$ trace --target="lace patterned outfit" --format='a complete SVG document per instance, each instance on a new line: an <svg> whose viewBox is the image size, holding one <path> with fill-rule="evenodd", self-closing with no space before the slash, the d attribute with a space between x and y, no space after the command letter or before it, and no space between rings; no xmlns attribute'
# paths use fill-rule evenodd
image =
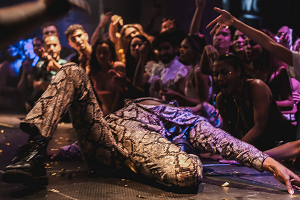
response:
<svg viewBox="0 0 300 200"><path fill-rule="evenodd" d="M147 66L146 65L145 70L150 76L150 77L148 81L150 85L149 91L149 95L152 97L159 98L159 95L157 91L154 91L154 85L156 81L160 82L161 89L170 89L176 91L176 84L180 79L185 77L188 73L191 67L190 66L186 66L179 61L179 57L176 56L170 63L166 64L162 63L160 60L159 63L155 63L152 67ZM150 68L152 72L150 72L148 68Z"/></svg>
<svg viewBox="0 0 300 200"><path fill-rule="evenodd" d="M252 146L238 140L220 129L214 128L205 118L193 114L186 108L182 108L171 105L161 104L162 100L155 105L142 105L143 100L158 101L157 99L140 99L127 101L125 107L114 113L104 117L96 98L90 81L83 69L72 63L68 63L59 70L46 91L38 101L34 107L21 123L20 128L26 132L33 133L39 131L42 136L51 139L52 135L55 130L60 119L68 110L75 130L82 155L89 166L94 170L100 170L121 171L128 167L135 172L144 176L166 183L181 187L196 186L202 179L202 165L200 160L197 156L187 154L174 144L169 141L184 134L194 147L210 152L220 152L225 159L234 159L240 163L261 171L263 162L268 156Z"/></svg>
<svg viewBox="0 0 300 200"><path fill-rule="evenodd" d="M186 81L184 92L186 97L193 99L199 99L198 93L196 89L195 84L194 71L198 70L199 69L199 65L197 65L194 70L193 72L188 72L193 74L191 76L187 75L188 76L191 78ZM210 83L209 86L208 90L209 94L209 99L208 103L213 104L214 97L213 90L213 81L212 76L209 76Z"/></svg>

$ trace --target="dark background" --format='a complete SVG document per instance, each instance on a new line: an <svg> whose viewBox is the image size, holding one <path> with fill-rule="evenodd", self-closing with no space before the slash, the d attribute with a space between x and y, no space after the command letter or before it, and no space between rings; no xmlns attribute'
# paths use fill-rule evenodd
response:
<svg viewBox="0 0 300 200"><path fill-rule="evenodd" d="M160 28L162 18L166 16L173 16L178 23L181 29L188 33L190 24L195 10L195 0L86 0L90 5L91 11L90 15L77 9L73 9L70 13L56 23L59 25L60 38L62 45L68 47L68 42L64 35L64 32L69 25L76 23L82 24L90 37L98 24L102 13L106 10L110 10L115 14L121 15L124 20L124 24L131 23L140 23L145 26L152 13L153 5L156 4L160 4L162 12L160 16L156 19L155 24L156 29ZM213 7L221 7L227 9L235 16L241 19L248 24L257 28L266 28L276 33L279 28L284 25L290 26L290 14L291 0L207 0L202 22L201 31L207 38L210 44L212 40L209 31L205 29L205 26L218 15L213 9ZM9 6L30 1L31 0L0 0L0 7ZM41 29L36 29L29 35L24 36L24 39L31 38L41 34ZM249 19L241 17L245 14L254 16L258 19ZM244 5L250 5L246 10ZM258 11L254 9L258 7Z"/></svg>

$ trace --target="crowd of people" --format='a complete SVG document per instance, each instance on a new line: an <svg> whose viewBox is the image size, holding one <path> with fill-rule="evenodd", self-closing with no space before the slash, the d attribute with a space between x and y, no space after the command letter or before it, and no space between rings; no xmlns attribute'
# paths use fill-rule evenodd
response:
<svg viewBox="0 0 300 200"><path fill-rule="evenodd" d="M294 158L300 156L295 113L299 99L299 39L293 46L289 28L283 27L274 35L268 30L257 31L239 21L224 10L215 9L222 14L208 26L214 25L212 46L199 31L206 0L196 0L196 8L188 36L178 28L174 19L167 18L163 19L160 33L154 36L144 31L141 24L124 24L121 16L106 13L93 34L89 44L89 37L81 24L73 24L66 29L65 34L74 53L67 48L62 48L60 44L57 24L47 21L42 27L43 36L26 43L9 45L6 50L7 58L0 66L0 108L20 110L28 113L19 127L30 135L27 145L27 153L18 154L11 165L6 167L3 180L7 182L21 182L25 184L47 184L46 172L40 157L44 156L48 142L51 138L57 124L68 111L79 141L67 147L62 147L59 153L66 157L81 154L92 169L105 169L111 171L118 171L127 168L144 176L177 186L186 187L198 185L202 178L202 165L198 155L207 152L220 155L223 159L234 160L260 171L264 170L272 172L276 179L286 184L289 192L294 193L291 184L300 186L300 178L274 160ZM110 22L108 34L101 35L101 29Z"/></svg>

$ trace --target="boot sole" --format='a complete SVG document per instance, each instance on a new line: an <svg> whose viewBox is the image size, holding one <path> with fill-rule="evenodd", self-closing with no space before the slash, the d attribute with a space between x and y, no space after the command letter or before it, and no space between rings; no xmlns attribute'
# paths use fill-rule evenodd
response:
<svg viewBox="0 0 300 200"><path fill-rule="evenodd" d="M31 173L20 170L15 170L15 169L13 170L6 170L2 177L3 182L10 183L21 183L25 186L47 186L48 184L48 178L45 176L34 177Z"/></svg>

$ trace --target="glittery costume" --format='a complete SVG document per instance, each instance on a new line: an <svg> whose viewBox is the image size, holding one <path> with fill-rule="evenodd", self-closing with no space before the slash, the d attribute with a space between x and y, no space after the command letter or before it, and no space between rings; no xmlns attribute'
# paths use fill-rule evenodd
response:
<svg viewBox="0 0 300 200"><path fill-rule="evenodd" d="M187 187L197 185L202 179L202 165L200 160L197 156L187 154L168 140L180 135L185 136L194 147L211 152L220 152L225 159L234 159L243 164L261 170L263 161L267 156L252 146L236 139L220 129L215 129L205 118L192 114L187 108L180 108L170 105L147 106L139 104L139 100L128 101L124 108L104 118L90 82L83 69L72 63L63 66L57 74L46 91L38 101L36 105L21 123L20 127L25 131L31 133L39 130L41 135L50 139L61 117L69 110L80 148L86 162L93 170L102 169L117 171L129 167L137 173L175 186Z"/></svg>

